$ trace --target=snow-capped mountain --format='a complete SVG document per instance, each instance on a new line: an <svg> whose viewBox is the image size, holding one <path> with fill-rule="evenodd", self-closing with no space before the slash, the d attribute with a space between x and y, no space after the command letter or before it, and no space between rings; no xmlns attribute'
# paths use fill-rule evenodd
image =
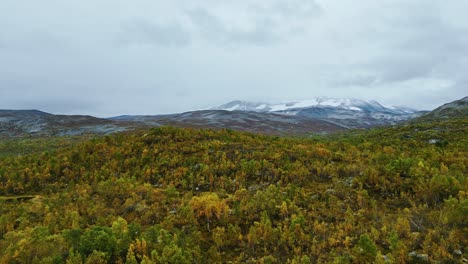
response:
<svg viewBox="0 0 468 264"><path fill-rule="evenodd" d="M384 106L375 101L368 101L356 99L342 99L319 97L315 99L273 104L274 103L259 103L243 101L235 101L206 110L167 115L139 116L120 116L106 119L79 115L56 115L35 110L0 110L0 137L67 135L94 134L105 134L151 127L157 127L166 125L182 127L205 128L227 128L251 132L281 135L285 134L298 135L304 135L312 133L324 133L353 128L365 128L383 125L390 125L420 116L422 112L410 108ZM447 116L454 111L466 115L466 107L467 97L462 100L445 105L434 111L439 115Z"/></svg>
<svg viewBox="0 0 468 264"><path fill-rule="evenodd" d="M260 112L268 112L272 110L271 106L273 105L266 103L251 102L238 100L236 100L228 103L207 109L208 110L216 110L235 111L239 111Z"/></svg>
<svg viewBox="0 0 468 264"><path fill-rule="evenodd" d="M308 100L304 100L273 104L274 103L253 102L236 100L225 104L210 108L210 110L244 111L263 112L276 112L295 111L302 108L319 107L331 107L357 111L387 111L399 113L414 113L419 111L417 110L406 107L390 106L387 107L382 105L378 102L373 100L370 101L360 100L361 99L341 98L318 97Z"/></svg>
<svg viewBox="0 0 468 264"><path fill-rule="evenodd" d="M243 101L233 101L210 109L215 110L239 111L262 112L268 112L287 115L292 115L327 121L335 123L339 125L353 128L356 127L370 127L378 125L387 125L410 119L418 116L422 114L420 111L406 107L391 106L387 107L382 105L376 101L368 101L357 99L344 98L346 99L323 97L312 98L314 99L274 104Z"/></svg>

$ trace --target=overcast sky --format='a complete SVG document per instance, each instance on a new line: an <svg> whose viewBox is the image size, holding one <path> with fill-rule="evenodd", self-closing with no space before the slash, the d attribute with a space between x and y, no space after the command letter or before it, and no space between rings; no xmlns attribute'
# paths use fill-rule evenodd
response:
<svg viewBox="0 0 468 264"><path fill-rule="evenodd" d="M155 114L180 112L208 107L236 99L277 102L311 98L319 96L374 99L384 104L408 106L421 109L432 109L438 105L468 96L468 1L464 0L247 0L83 0L0 0L0 109L38 109L54 113L111 116L123 114Z"/></svg>

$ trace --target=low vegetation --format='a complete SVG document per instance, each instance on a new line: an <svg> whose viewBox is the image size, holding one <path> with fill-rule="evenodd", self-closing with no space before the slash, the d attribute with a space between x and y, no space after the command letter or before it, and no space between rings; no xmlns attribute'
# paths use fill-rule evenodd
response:
<svg viewBox="0 0 468 264"><path fill-rule="evenodd" d="M3 153L0 157L0 263L294 263L458 263L467 258L468 218L468 166L467 119L461 119L352 132L344 134L306 138L292 138L258 135L225 130L196 130L165 127L131 134L119 134L62 145L57 138L39 139L33 143L38 150L22 154L22 143L0 144Z"/></svg>

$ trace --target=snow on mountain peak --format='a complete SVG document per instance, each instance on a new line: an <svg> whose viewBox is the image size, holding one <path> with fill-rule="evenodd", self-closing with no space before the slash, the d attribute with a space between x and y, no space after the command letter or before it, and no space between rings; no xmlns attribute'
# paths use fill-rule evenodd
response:
<svg viewBox="0 0 468 264"><path fill-rule="evenodd" d="M211 108L209 109L214 110L241 111L264 112L273 112L293 114L300 109L311 108L330 108L361 112L381 112L381 111L405 114L418 112L416 110L404 107L399 107L395 106L389 107L385 106L374 100L370 100L368 101L359 99L351 98L316 97L311 99L286 102L282 103L251 102L238 100L234 101Z"/></svg>
<svg viewBox="0 0 468 264"><path fill-rule="evenodd" d="M269 105L265 103L252 102L237 100L224 104L211 108L209 109L212 110L217 110L238 111L245 111L264 112L269 111L268 107Z"/></svg>

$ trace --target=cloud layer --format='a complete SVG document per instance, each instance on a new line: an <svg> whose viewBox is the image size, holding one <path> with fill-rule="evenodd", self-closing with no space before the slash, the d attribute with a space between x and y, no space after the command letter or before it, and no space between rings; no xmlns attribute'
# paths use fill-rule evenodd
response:
<svg viewBox="0 0 468 264"><path fill-rule="evenodd" d="M350 97L378 100L385 104L405 105L425 109L431 109L443 103L466 96L468 84L468 20L463 10L468 10L467 1L413 0L352 1L348 0L309 0L271 1L249 0L229 1L211 0L135 1L87 0L57 1L2 0L0 7L0 108L35 108L56 113L81 113L105 116L124 114L152 114L178 112L207 107L235 99L274 101L305 99L317 96Z"/></svg>

